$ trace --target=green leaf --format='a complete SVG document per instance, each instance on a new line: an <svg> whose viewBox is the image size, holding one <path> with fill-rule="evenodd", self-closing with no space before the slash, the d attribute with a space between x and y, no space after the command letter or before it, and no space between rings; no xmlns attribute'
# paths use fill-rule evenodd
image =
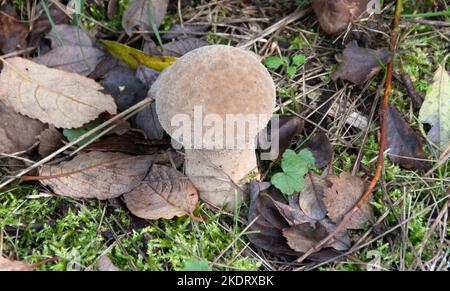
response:
<svg viewBox="0 0 450 291"><path fill-rule="evenodd" d="M447 149L450 145L450 76L443 66L440 65L434 76L434 81L428 91L419 113L419 122L428 124L432 126L431 130L428 133L428 138L443 151Z"/></svg>
<svg viewBox="0 0 450 291"><path fill-rule="evenodd" d="M268 56L264 61L265 66L270 69L275 70L279 69L282 66L286 64L287 64L287 62L286 58L282 57L274 56Z"/></svg>
<svg viewBox="0 0 450 291"><path fill-rule="evenodd" d="M190 259L186 261L185 260L184 265L182 271L211 271L212 269L210 265L206 262L202 260L196 259Z"/></svg>
<svg viewBox="0 0 450 291"><path fill-rule="evenodd" d="M297 54L293 56L292 60L292 64L296 66L303 65L305 62L306 58L304 54Z"/></svg>
<svg viewBox="0 0 450 291"><path fill-rule="evenodd" d="M63 131L63 135L71 142L75 140L84 134L102 124L103 122L104 121L99 118L86 124L82 127L81 128L69 129L64 129ZM88 137L77 143L80 147L81 146L97 139L97 137L100 132L96 134L91 135L93 136Z"/></svg>
<svg viewBox="0 0 450 291"><path fill-rule="evenodd" d="M176 61L176 57L160 56L154 56L146 54L140 50L133 48L118 42L106 40L99 40L106 47L107 51L117 58L127 63L134 69L141 65L160 71L171 65Z"/></svg>
<svg viewBox="0 0 450 291"><path fill-rule="evenodd" d="M297 68L294 66L289 66L288 68L287 66L286 72L289 77L292 78L296 75L297 71Z"/></svg>
<svg viewBox="0 0 450 291"><path fill-rule="evenodd" d="M298 154L289 149L284 152L281 162L281 167L283 172L274 174L271 179L272 184L282 192L287 195L291 195L295 192L303 190L305 183L304 177L309 171L315 167L315 161L311 151L307 149L302 149Z"/></svg>

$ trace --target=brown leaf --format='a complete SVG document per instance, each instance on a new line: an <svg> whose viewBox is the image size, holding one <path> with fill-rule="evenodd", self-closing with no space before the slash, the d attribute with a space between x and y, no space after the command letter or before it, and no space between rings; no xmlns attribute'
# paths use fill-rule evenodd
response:
<svg viewBox="0 0 450 291"><path fill-rule="evenodd" d="M375 51L365 48L359 47L356 41L351 41L346 47L343 54L343 59L338 68L331 76L335 80L340 79L347 80L358 85L362 85L377 74L381 69L381 64L387 64L390 59L390 54L389 50L379 49Z"/></svg>
<svg viewBox="0 0 450 291"><path fill-rule="evenodd" d="M202 220L194 216L193 212L198 202L198 192L190 180L181 173L174 169L169 167L155 164L152 167L148 175L141 185L130 192L124 195L125 202L130 211L137 216L146 219L159 219L161 218L170 219L176 216L182 216L187 215L197 220Z"/></svg>
<svg viewBox="0 0 450 291"><path fill-rule="evenodd" d="M151 12L153 16L153 20L156 26L159 27L166 13L169 1L167 0L133 0L129 5L124 14L122 20L122 26L127 34L130 36L133 35L133 30L144 31L152 32L152 24L149 20L149 13L148 9L151 5Z"/></svg>
<svg viewBox="0 0 450 291"><path fill-rule="evenodd" d="M51 31L52 25L50 22L46 12L39 6L38 18L33 22L33 27L30 33L29 41L29 45L36 46L44 35ZM62 10L55 5L48 5L50 17L55 25L66 24L68 23L70 19L68 15Z"/></svg>
<svg viewBox="0 0 450 291"><path fill-rule="evenodd" d="M84 150L89 151L115 152L119 152L132 155L148 155L153 154L158 150L153 147L149 146L148 142L144 139L135 134L131 133L127 133L122 136L112 135L101 139L101 140L91 144Z"/></svg>
<svg viewBox="0 0 450 291"><path fill-rule="evenodd" d="M40 169L41 183L46 186L50 186L56 194L76 198L96 198L102 200L117 197L132 190L140 184L145 177L153 161L153 156L131 156L120 153L96 152L91 152L78 155L73 160L61 163L54 166L44 166Z"/></svg>
<svg viewBox="0 0 450 291"><path fill-rule="evenodd" d="M346 29L351 20L359 18L367 9L370 0L312 0L312 5L315 12L318 18L322 28L326 33L332 34L339 33Z"/></svg>
<svg viewBox="0 0 450 291"><path fill-rule="evenodd" d="M310 149L315 159L315 164L317 168L323 168L331 161L333 150L332 146L327 137L325 133L319 132L309 139L305 145L305 147Z"/></svg>
<svg viewBox="0 0 450 291"><path fill-rule="evenodd" d="M418 135L402 117L393 104L389 104L388 109L388 116L387 141L388 157L392 162L400 164L404 168L412 170L426 170L429 166L428 162L423 160L415 160L418 159L427 159L426 155L422 147L423 144Z"/></svg>
<svg viewBox="0 0 450 291"><path fill-rule="evenodd" d="M160 140L164 137L165 133L164 129L163 129L156 112L156 103L153 103L146 107L137 114L133 121L133 124L136 128L141 129L145 132L146 136L151 140Z"/></svg>
<svg viewBox="0 0 450 291"><path fill-rule="evenodd" d="M320 241L325 238L328 234L325 228L319 224L316 225L316 229L309 224L305 223L306 224L295 225L291 227L283 229L283 235L287 240L289 246L294 250L298 252L303 253L307 252L310 248L314 246Z"/></svg>
<svg viewBox="0 0 450 291"><path fill-rule="evenodd" d="M59 25L56 25L54 29L46 36L51 42L51 47L55 48L63 46L89 47L93 47L93 43L91 39L87 33L83 29L78 26L63 24Z"/></svg>
<svg viewBox="0 0 450 291"><path fill-rule="evenodd" d="M50 68L59 69L68 72L75 73L86 76L90 74L96 67L104 55L102 51L92 47L70 46L60 46L62 47L57 47L51 50L47 53L33 59L36 63L44 65Z"/></svg>
<svg viewBox="0 0 450 291"><path fill-rule="evenodd" d="M317 220L321 220L325 218L327 210L322 200L324 196L324 188L327 182L317 174L311 173L306 176L305 181L305 186L304 190L300 193L299 198L299 204L301 209L306 215L312 219Z"/></svg>
<svg viewBox="0 0 450 291"><path fill-rule="evenodd" d="M342 172L339 177L335 176L330 176L326 179L332 184L328 187L324 187L325 196L323 200L328 211L328 215L333 222L339 223L347 212L350 211L362 195L365 189L365 184L363 180L346 172ZM368 220L373 221L373 210L370 204L373 198L371 194L370 196L356 213L353 214L346 226L347 229L360 229Z"/></svg>
<svg viewBox="0 0 450 291"><path fill-rule="evenodd" d="M0 271L30 271L35 269L37 267L34 265L18 261L16 261L10 260L2 256L0 256Z"/></svg>
<svg viewBox="0 0 450 291"><path fill-rule="evenodd" d="M17 20L16 15L10 15L0 14L0 50L4 55L13 51L17 48L25 48L25 41L29 32L29 28L27 24L21 23Z"/></svg>
<svg viewBox="0 0 450 291"><path fill-rule="evenodd" d="M117 112L113 97L101 93L102 87L93 80L76 74L48 68L44 66L22 58L15 57L3 61L5 65L0 78L0 99L20 113L40 120L43 122L52 124L59 128L77 128L90 121L98 117L101 113L106 111L112 114Z"/></svg>
<svg viewBox="0 0 450 291"><path fill-rule="evenodd" d="M114 265L107 255L103 255L99 258L98 265L98 271L120 271L120 269Z"/></svg>
<svg viewBox="0 0 450 291"><path fill-rule="evenodd" d="M37 137L44 129L44 125L39 121L22 115L17 113L11 108L5 105L4 103L0 101L0 153L4 153L9 154L26 150L32 146L37 141Z"/></svg>
<svg viewBox="0 0 450 291"><path fill-rule="evenodd" d="M203 40L196 38L191 37L189 38L184 38L179 40L173 41L172 41L164 45L164 49L165 49L167 53L165 55L177 57L180 57L189 52L196 49L209 44L209 43Z"/></svg>
<svg viewBox="0 0 450 291"><path fill-rule="evenodd" d="M51 154L63 146L63 142L64 138L62 134L54 127L51 127L46 129L40 134L38 138L40 142L38 150L40 155L43 157L45 157Z"/></svg>

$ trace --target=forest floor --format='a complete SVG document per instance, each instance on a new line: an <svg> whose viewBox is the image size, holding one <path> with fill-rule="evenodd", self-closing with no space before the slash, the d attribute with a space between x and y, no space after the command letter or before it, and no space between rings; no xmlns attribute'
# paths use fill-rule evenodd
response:
<svg viewBox="0 0 450 291"><path fill-rule="evenodd" d="M403 169L386 158L384 172L373 194L374 221L362 230L350 232L354 243L345 256L335 260L297 263L280 259L251 244L247 237L247 207L238 209L236 215L213 211L201 204L195 213L205 220L197 222L185 217L168 220L147 221L133 216L116 201L79 200L53 195L37 183L14 183L0 190L0 254L31 263L36 263L48 258L57 257L56 261L40 266L38 270L96 270L101 257L105 255L121 270L330 270L442 270L450 268L450 230L447 225L450 193L450 164L448 159L426 176L424 171ZM277 86L277 114L296 115L305 120L305 128L291 149L300 149L317 130L325 132L333 147L332 171L336 174L347 171L361 177L372 177L378 154L379 120L377 106L384 84L384 70L364 85L358 86L345 81L333 81L330 77L346 44L354 38L372 48L388 48L395 5L387 3L382 13L352 24L352 32L330 37L322 31L307 1L261 1L264 5L258 6L256 1L200 1L180 1L184 4L178 8L176 1L170 5L159 31L163 41L170 40L171 28L175 25L202 28L187 32L212 44L224 44L244 47L263 57L274 56L288 61L276 69L269 68ZM417 92L425 94L431 85L434 73L449 53L450 35L450 16L413 17L409 15L428 12L435 8L438 1L406 1L400 26L400 40L396 58L401 61L403 71L409 75ZM81 23L90 29L117 39L123 37L120 19L127 1L120 1L119 15L113 20L107 20L102 6L86 0ZM412 105L411 98L400 79L394 77L391 101L404 119L418 132L421 126L418 120L419 110ZM367 131L345 122L352 112L368 119ZM424 149L432 165L438 162L440 156L433 156L431 147L426 140ZM23 1L13 1L24 19L29 15ZM279 163L272 165L263 162L262 166L270 175L280 169ZM297 55L305 56L304 64L288 70ZM340 113L332 113L333 104L347 104ZM450 59L447 59L446 68L450 70Z"/></svg>

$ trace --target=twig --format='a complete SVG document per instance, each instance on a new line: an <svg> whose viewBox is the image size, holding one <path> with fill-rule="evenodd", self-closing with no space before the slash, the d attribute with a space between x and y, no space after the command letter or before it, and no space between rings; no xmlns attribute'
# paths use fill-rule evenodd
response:
<svg viewBox="0 0 450 291"><path fill-rule="evenodd" d="M324 245L334 238L346 225L350 219L360 208L372 192L380 178L384 167L384 152L386 148L387 138L387 111L392 82L395 52L396 50L399 31L399 24L402 8L403 0L397 0L396 5L394 24L390 42L391 50L391 59L388 68L384 95L380 109L381 133L379 148L379 155L374 176L373 177L369 186L365 192L360 198L352 209L345 214L341 222L337 225L336 229L325 238L312 247L297 260L300 263L310 255L320 249Z"/></svg>

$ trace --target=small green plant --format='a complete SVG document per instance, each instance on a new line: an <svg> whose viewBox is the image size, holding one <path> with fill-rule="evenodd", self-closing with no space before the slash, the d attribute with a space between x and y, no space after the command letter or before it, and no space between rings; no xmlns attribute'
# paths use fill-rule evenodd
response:
<svg viewBox="0 0 450 291"><path fill-rule="evenodd" d="M310 150L306 149L301 150L298 154L289 149L284 152L281 162L281 167L284 172L277 173L272 176L271 181L273 185L286 195L291 195L295 192L298 192L304 189L305 183L305 176L311 169L315 168L315 160Z"/></svg>
<svg viewBox="0 0 450 291"><path fill-rule="evenodd" d="M265 66L268 68L273 70L277 70L282 67L285 67L285 71L287 75L291 78L293 78L297 72L297 68L305 63L306 58L304 54L295 54L290 60L288 57L282 56L283 57L275 56L269 56L264 62Z"/></svg>

